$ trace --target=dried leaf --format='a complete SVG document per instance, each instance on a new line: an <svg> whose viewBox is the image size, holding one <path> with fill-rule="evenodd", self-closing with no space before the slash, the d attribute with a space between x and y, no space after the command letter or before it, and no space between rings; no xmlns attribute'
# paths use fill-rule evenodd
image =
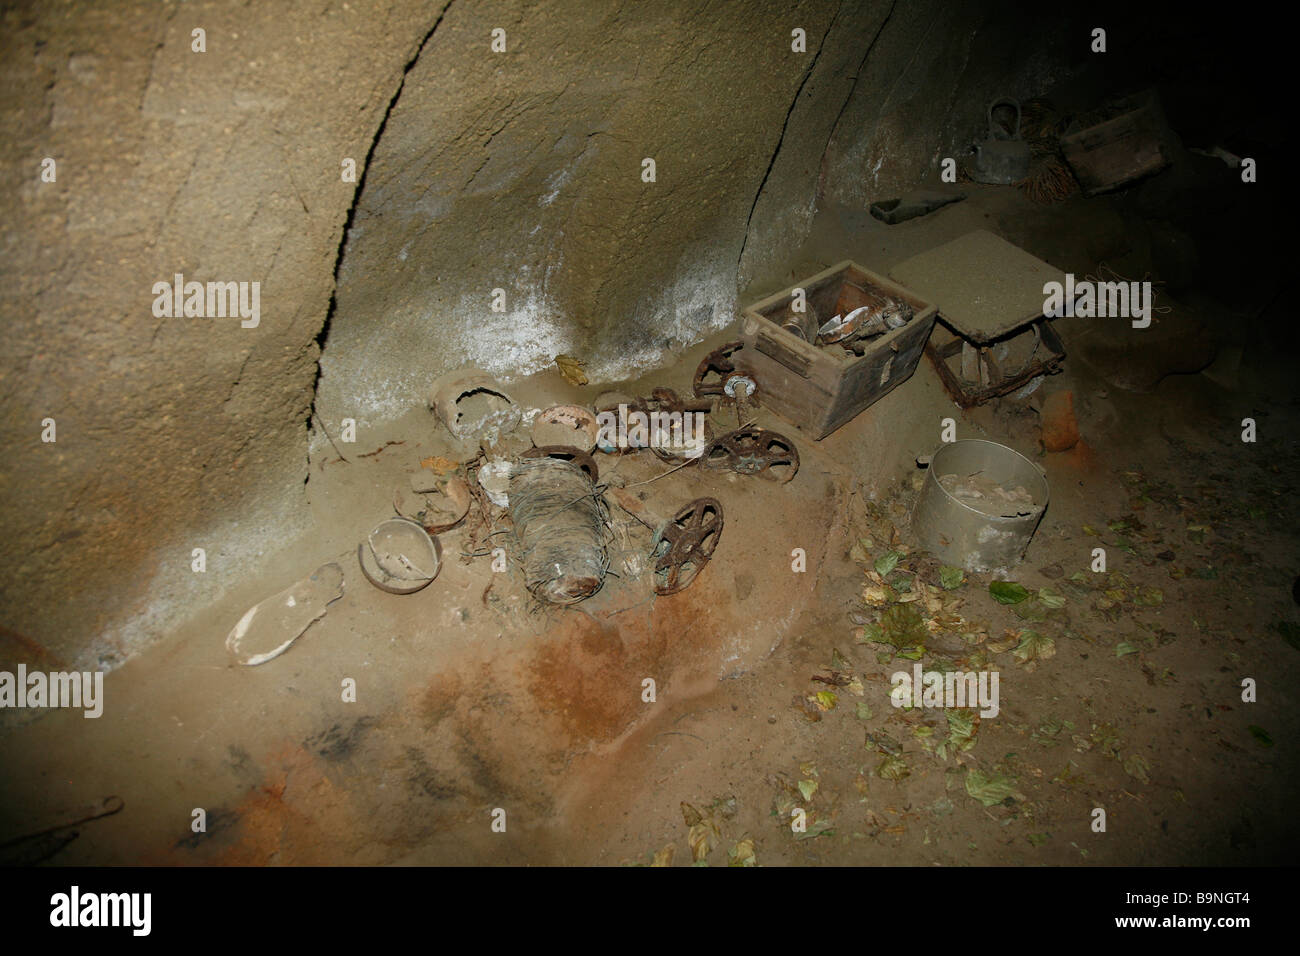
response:
<svg viewBox="0 0 1300 956"><path fill-rule="evenodd" d="M882 629L879 624L871 623L865 625L860 629L862 633L855 638L855 642L859 644L866 644L871 643L876 644L883 643L883 634Z"/></svg>
<svg viewBox="0 0 1300 956"><path fill-rule="evenodd" d="M1016 617L1022 620L1038 623L1047 622L1050 608L1036 601L1026 601L1012 606L1011 610Z"/></svg>
<svg viewBox="0 0 1300 956"><path fill-rule="evenodd" d="M834 829L834 823L828 819L818 819L810 814L807 821L807 831L794 833L794 839L798 841L805 840L832 833Z"/></svg>
<svg viewBox="0 0 1300 956"><path fill-rule="evenodd" d="M946 714L949 726L949 737L947 743L957 751L966 751L971 749L976 745L975 737L978 727L978 716L974 710L966 708L949 710Z"/></svg>
<svg viewBox="0 0 1300 956"><path fill-rule="evenodd" d="M822 720L822 712L811 695L807 696L802 696L796 695L793 699L793 705L805 718L811 722L818 722Z"/></svg>
<svg viewBox="0 0 1300 956"><path fill-rule="evenodd" d="M562 354L556 356L555 361L565 381L574 386L582 386L588 384L588 379L583 370L585 363L574 357Z"/></svg>
<svg viewBox="0 0 1300 956"><path fill-rule="evenodd" d="M941 592L922 581L918 577L915 582L916 588L927 613L932 618L943 613L944 607Z"/></svg>
<svg viewBox="0 0 1300 956"><path fill-rule="evenodd" d="M712 839L716 834L715 829L710 823L700 823L691 827L688 836L688 843L692 852L692 858L697 863L705 860L712 847Z"/></svg>
<svg viewBox="0 0 1300 956"><path fill-rule="evenodd" d="M967 773L965 780L965 787L969 795L978 800L987 807L1002 803L1010 796L1023 801L1024 796L1017 792L1015 778L995 772L986 773L972 767Z"/></svg>
<svg viewBox="0 0 1300 956"><path fill-rule="evenodd" d="M756 865L754 840L750 837L746 837L735 844L728 852L729 861L727 866L734 867L751 867Z"/></svg>
<svg viewBox="0 0 1300 956"><path fill-rule="evenodd" d="M1126 773L1144 783L1149 783L1149 779L1148 775L1149 763L1139 755L1133 754L1124 760L1123 766Z"/></svg>
<svg viewBox="0 0 1300 956"><path fill-rule="evenodd" d="M865 746L875 749L881 753L892 756L899 756L902 752L901 744L884 731L879 731L875 733L866 733L865 738Z"/></svg>
<svg viewBox="0 0 1300 956"><path fill-rule="evenodd" d="M876 769L876 773L879 777L896 781L900 780L910 775L910 770L904 760L900 757L892 755L886 755Z"/></svg>
<svg viewBox="0 0 1300 956"><path fill-rule="evenodd" d="M882 613L880 623L884 642L898 649L921 646L928 637L928 630L920 613L912 605L902 604L890 607Z"/></svg>
<svg viewBox="0 0 1300 956"><path fill-rule="evenodd" d="M1147 606L1152 607L1162 605L1164 596L1162 589L1152 586L1144 586L1137 589L1133 596L1133 603L1140 606Z"/></svg>
<svg viewBox="0 0 1300 956"><path fill-rule="evenodd" d="M1049 588L1045 587L1038 590L1038 600L1048 608L1055 609L1063 607L1066 602L1066 598L1058 592L1056 592Z"/></svg>
<svg viewBox="0 0 1300 956"><path fill-rule="evenodd" d="M1089 737L1091 744L1098 747L1109 756L1117 757L1122 744L1122 740L1117 730L1108 723L1094 724Z"/></svg>
<svg viewBox="0 0 1300 956"><path fill-rule="evenodd" d="M1021 639L1013 654L1014 659L1019 663L1024 663L1035 660L1045 660L1054 656L1056 650L1054 638L1043 635L1036 631L1026 629L1021 632Z"/></svg>
<svg viewBox="0 0 1300 956"><path fill-rule="evenodd" d="M864 602L869 606L878 608L887 606L891 601L891 589L884 586L869 585L863 588L862 594Z"/></svg>
<svg viewBox="0 0 1300 956"><path fill-rule="evenodd" d="M650 867L667 867L671 866L675 853L677 847L673 844L669 844L654 854Z"/></svg>
<svg viewBox="0 0 1300 956"><path fill-rule="evenodd" d="M810 800L818 788L819 784L816 780L804 779L798 782L797 787L805 802Z"/></svg>
<svg viewBox="0 0 1300 956"><path fill-rule="evenodd" d="M1047 717L1031 735L1032 739L1047 747L1056 743L1060 734L1064 731L1074 729L1074 722L1054 717Z"/></svg>
<svg viewBox="0 0 1300 956"><path fill-rule="evenodd" d="M965 572L960 568L944 565L939 570L941 586L946 590L952 590L962 585L965 580Z"/></svg>
<svg viewBox="0 0 1300 956"><path fill-rule="evenodd" d="M882 578L888 575L897 565L901 556L898 551L891 550L876 560L874 564L875 570Z"/></svg>
<svg viewBox="0 0 1300 956"><path fill-rule="evenodd" d="M991 653L1002 653L1018 645L1021 639L1019 632L1007 630L1003 639L999 641L990 643L986 646Z"/></svg>
<svg viewBox="0 0 1300 956"><path fill-rule="evenodd" d="M459 467L459 463L447 458L439 456L431 456L425 458L420 461L420 466L431 470L439 474L446 474L454 471Z"/></svg>
<svg viewBox="0 0 1300 956"><path fill-rule="evenodd" d="M737 812L737 801L735 795L730 795L716 799L710 806L710 811L726 819L734 818Z"/></svg>

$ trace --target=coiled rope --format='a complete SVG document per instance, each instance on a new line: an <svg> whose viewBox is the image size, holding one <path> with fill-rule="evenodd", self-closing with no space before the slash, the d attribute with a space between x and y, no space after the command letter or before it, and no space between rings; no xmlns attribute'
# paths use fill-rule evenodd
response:
<svg viewBox="0 0 1300 956"><path fill-rule="evenodd" d="M510 478L510 508L517 548L528 590L538 599L557 605L573 604L590 596L602 586L609 567L607 548L609 537L608 517L605 505L587 475L575 465L559 459L543 457L519 460Z"/></svg>

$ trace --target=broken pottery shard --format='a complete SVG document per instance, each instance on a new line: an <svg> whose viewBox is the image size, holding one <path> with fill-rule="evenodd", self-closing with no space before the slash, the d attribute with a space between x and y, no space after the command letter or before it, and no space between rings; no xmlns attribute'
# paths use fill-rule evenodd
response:
<svg viewBox="0 0 1300 956"><path fill-rule="evenodd" d="M329 605L343 595L343 571L337 563L329 563L320 567L309 577L301 580L275 595L250 608L231 631L226 640L226 648L242 665L254 666L267 662L285 652L303 632L325 614Z"/></svg>
<svg viewBox="0 0 1300 956"><path fill-rule="evenodd" d="M556 445L575 447L589 454L596 446L600 430L597 417L590 409L577 405L556 405L539 412L532 426L532 442L537 447Z"/></svg>
<svg viewBox="0 0 1300 956"><path fill-rule="evenodd" d="M487 440L495 442L519 426L522 413L517 405L487 373L475 366L467 366L441 377L434 383L429 403L454 437L461 440Z"/></svg>
<svg viewBox="0 0 1300 956"><path fill-rule="evenodd" d="M384 573L400 581L413 582L432 581L439 569L437 556L426 532L415 522L408 520L388 520L375 527L366 540L377 565Z"/></svg>
<svg viewBox="0 0 1300 956"><path fill-rule="evenodd" d="M440 489L440 493L426 500L427 506L424 516L425 529L433 535L448 530L459 524L467 516L472 500L469 484L461 477L453 477Z"/></svg>
<svg viewBox="0 0 1300 956"><path fill-rule="evenodd" d="M478 472L478 481L492 502L500 507L509 507L509 491L510 479L513 472L513 464L508 460L501 458L493 458L482 465Z"/></svg>
<svg viewBox="0 0 1300 956"><path fill-rule="evenodd" d="M1045 399L1040 414L1041 437L1045 450L1049 452L1060 452L1069 450L1080 442L1080 433L1074 409L1073 391L1065 390L1052 393Z"/></svg>

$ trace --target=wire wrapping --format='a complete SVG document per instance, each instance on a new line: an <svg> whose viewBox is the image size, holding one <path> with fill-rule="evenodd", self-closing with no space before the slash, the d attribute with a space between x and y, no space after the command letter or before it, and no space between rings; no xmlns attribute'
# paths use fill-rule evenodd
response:
<svg viewBox="0 0 1300 956"><path fill-rule="evenodd" d="M609 538L608 517L605 505L588 476L570 462L552 458L522 459L516 464L510 482L510 511L526 586L534 596L551 604L570 605L588 597L602 586L609 567L607 545Z"/></svg>

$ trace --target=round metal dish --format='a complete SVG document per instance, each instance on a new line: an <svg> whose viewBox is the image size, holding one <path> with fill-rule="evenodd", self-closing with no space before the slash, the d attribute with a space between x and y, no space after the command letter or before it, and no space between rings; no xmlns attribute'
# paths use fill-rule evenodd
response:
<svg viewBox="0 0 1300 956"><path fill-rule="evenodd" d="M375 587L392 594L409 594L423 589L436 578L440 570L442 559L441 545L437 537L430 535L418 522L399 517L387 519L375 527L364 541L358 545L358 561L363 574Z"/></svg>

